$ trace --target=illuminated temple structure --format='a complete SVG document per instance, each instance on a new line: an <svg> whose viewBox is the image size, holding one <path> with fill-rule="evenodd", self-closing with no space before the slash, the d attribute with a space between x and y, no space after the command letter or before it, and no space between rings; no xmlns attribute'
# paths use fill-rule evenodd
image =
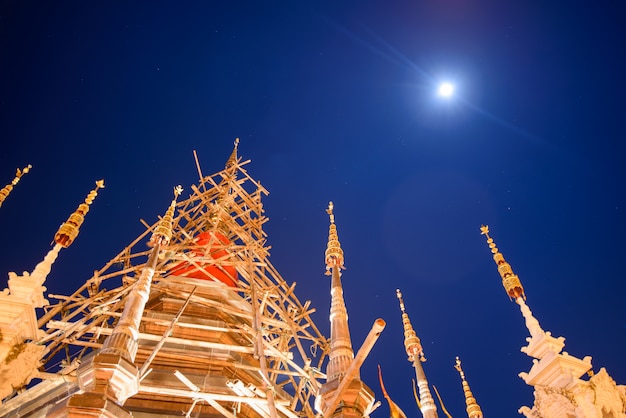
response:
<svg viewBox="0 0 626 418"><path fill-rule="evenodd" d="M344 259L331 202L328 208L330 223L325 261L330 281L330 337L323 336L311 318L315 308L297 298L294 285L285 281L270 261L263 225L266 221L261 199L268 192L246 172L247 162L238 156L237 143L223 170L207 177L196 160L199 179L183 200L180 186L175 187L172 202L164 202L161 217L151 224L145 223L145 231L69 295L46 295L45 281L62 249L72 245L104 181L100 181L56 233L53 247L31 273L9 273L8 287L0 295L0 417L270 417L368 417L380 405L373 390L360 377L360 368L386 324L381 318L375 321L356 354L352 344L341 279ZM482 227L508 295L518 304L530 335L523 351L534 360L530 371L519 376L535 390L535 405L519 409L528 418L626 418L626 387L616 385L604 368L592 376L590 357L578 359L562 351L564 338L554 338L539 325L526 304L523 286L489 235L488 227ZM423 366L424 354L398 289L406 352L416 374L418 407L425 418L439 417ZM459 372L468 418L483 418L482 412L457 359L456 368ZM27 166L0 193L0 206L23 175L31 169ZM385 392L381 384L393 417L406 416ZM373 415L384 416L387 412L382 407Z"/></svg>

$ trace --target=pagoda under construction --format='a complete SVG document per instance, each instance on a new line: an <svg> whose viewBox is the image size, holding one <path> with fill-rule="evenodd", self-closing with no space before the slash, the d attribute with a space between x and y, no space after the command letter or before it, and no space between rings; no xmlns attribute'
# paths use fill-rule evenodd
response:
<svg viewBox="0 0 626 418"><path fill-rule="evenodd" d="M324 336L311 318L315 310L308 301L302 303L295 294L295 283L288 284L269 260L262 197L268 193L246 170L247 161L238 156L238 140L222 171L205 176L196 157L199 182L183 195L182 186L174 187L172 200L163 204L162 215L133 241L69 295L46 294L45 281L61 250L71 245L104 183L102 179L54 235L53 247L32 272L9 273L8 287L0 296L0 417L136 417L323 418L367 418L379 405L371 388L360 378L360 368L386 324L378 318L356 353L353 348L341 278L344 262L332 201L327 208L330 223L325 254L326 273L330 276L330 337ZM506 292L519 307L530 335L522 351L534 359L531 370L519 376L534 389L534 405L518 409L526 418L626 418L626 386L617 385L604 368L593 374L590 357L579 359L563 351L564 337L555 338L541 327L527 305L523 286L483 225L480 232L485 235ZM410 320L401 291L397 289L406 353L415 373L415 399L423 418L436 418L440 415L422 364L425 360L422 344ZM484 417L457 358L454 367L459 371L468 418ZM402 409L390 399L379 371L380 384L392 418L407 418ZM26 166L0 193L0 206L30 167ZM442 413L451 418L435 389Z"/></svg>
<svg viewBox="0 0 626 418"><path fill-rule="evenodd" d="M10 272L9 289L0 295L1 358L0 379L0 417L166 417L173 416L214 417L366 417L375 406L373 392L359 379L359 368L384 326L384 321L377 320L356 357L352 349L340 279L343 257L330 205L331 225L326 260L328 272L332 275L331 338L324 337L310 318L314 311L309 302L302 303L294 293L295 283L289 286L270 262L263 225L266 221L261 200L268 192L247 173L244 161L237 155L237 143L223 170L210 176L204 175L196 158L200 182L191 187L190 197L182 200L180 185L174 189L174 197L164 215L125 248L70 295L47 295L53 302L44 299L44 282L60 250L72 244L99 189L105 186L102 180L57 232L54 247L32 273L20 276Z"/></svg>

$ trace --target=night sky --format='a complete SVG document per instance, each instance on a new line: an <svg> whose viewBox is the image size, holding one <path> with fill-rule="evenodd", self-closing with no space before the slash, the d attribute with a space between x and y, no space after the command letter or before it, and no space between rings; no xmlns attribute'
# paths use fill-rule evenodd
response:
<svg viewBox="0 0 626 418"><path fill-rule="evenodd" d="M591 354L595 371L604 366L618 383L626 384L626 316L624 271L626 222L624 105L626 64L626 6L624 2L432 1L166 2L41 2L4 0L0 6L0 188L13 179L16 167L33 166L0 208L2 288L8 271L31 271L49 249L55 232L101 177L106 180L74 244L61 253L46 284L51 293L70 293L142 231L141 218L151 223L166 209L176 183L188 188L198 179L192 151L197 150L204 174L221 171L237 136L250 173L271 192L265 201L271 260L288 283L297 282L296 295L317 307L315 322L328 336L329 278L323 274L328 228L327 203L332 199L347 268L342 275L355 352L378 316L388 325L362 369L362 377L384 403L373 417L389 414L377 381L377 364L381 365L389 393L409 416L419 416L411 391L412 368L404 352L401 317L394 289L402 289L407 309L426 353L425 371L455 418L466 416L459 376L452 364L460 355L470 385L486 417L515 417L520 406L532 404L532 391L516 374L531 369L531 359L519 351L528 334L516 303L509 302L479 226L488 223L493 238L524 284L529 305L545 330L566 338L565 350L578 358ZM436 95L437 84L446 78L456 84L456 94L447 100Z"/></svg>

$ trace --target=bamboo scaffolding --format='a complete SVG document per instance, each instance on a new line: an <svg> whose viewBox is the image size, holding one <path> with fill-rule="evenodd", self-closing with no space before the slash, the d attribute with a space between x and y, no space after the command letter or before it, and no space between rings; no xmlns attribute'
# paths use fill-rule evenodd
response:
<svg viewBox="0 0 626 418"><path fill-rule="evenodd" d="M315 417L311 403L326 376L319 371L327 355L327 341L310 317L315 311L307 300L304 304L295 295L296 282L287 283L268 259L270 247L266 243L267 235L263 228L267 220L260 199L270 193L243 168L250 162L239 159L222 171L208 176L204 175L194 151L195 161L200 181L192 186L190 196L177 202L170 243L158 261L151 293L142 318L138 341L137 361L144 377L155 373L159 376L175 367L190 372L201 370L207 375L244 381L256 389L249 396L229 394L230 388L223 386L224 393L156 385L149 376L141 381L137 402L149 402L141 396L161 396L186 399L185 413L194 415L202 408L211 408L219 414L231 417ZM140 220L145 230L98 270L70 295L52 294L58 303L48 306L37 325L45 330L38 343L47 346L42 362L49 371L41 372L41 379L73 381L75 369L65 364L58 368L58 354L63 348L74 365L91 352L100 348L121 316L127 294L133 287L150 251L144 244L159 223L158 219L152 223ZM207 280L177 276L169 274L180 263L196 267L201 273L209 266L229 275L232 267L236 272L236 287L226 286L207 272ZM205 246L198 245L196 237L207 230L215 233ZM246 404L253 409L236 412L233 405ZM227 244L214 237L216 232L225 235Z"/></svg>

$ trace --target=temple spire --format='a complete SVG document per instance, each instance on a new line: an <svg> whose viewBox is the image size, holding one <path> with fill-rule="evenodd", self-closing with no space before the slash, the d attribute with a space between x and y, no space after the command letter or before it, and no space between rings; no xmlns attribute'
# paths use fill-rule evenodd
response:
<svg viewBox="0 0 626 418"><path fill-rule="evenodd" d="M383 319L377 319L356 356L354 354L348 324L348 316L344 298L340 270L344 268L344 256L338 238L333 210L335 206L330 202L327 211L330 218L329 234L327 248L325 252L326 274L331 276L331 299L330 316L331 334L329 344L329 359L326 370L327 382L322 385L316 403L316 407L323 418L360 418L369 415L374 407L374 393L360 380L360 367L385 325Z"/></svg>
<svg viewBox="0 0 626 418"><path fill-rule="evenodd" d="M493 240L489 235L489 227L484 224L481 228L481 234L487 236L487 242L492 252L494 261L498 267L498 271L502 279L502 283L510 299L515 300L521 297L525 300L526 298L523 287L518 276L514 274L510 265L510 264L505 261L504 256L500 253Z"/></svg>
<svg viewBox="0 0 626 418"><path fill-rule="evenodd" d="M73 212L65 223L61 225L61 226L55 235L54 241L65 248L69 247L73 242L79 232L80 227L84 221L84 217L89 210L89 206L91 205L98 193L97 192L100 188L104 188L104 180L96 180L96 186L88 195L85 199L84 203L80 204L77 209Z"/></svg>
<svg viewBox="0 0 626 418"><path fill-rule="evenodd" d="M404 305L401 292L397 288L396 294L399 301L402 317L404 329L404 343L408 359L413 365L415 369L417 384L418 385L420 409L424 418L436 418L438 417L434 400L428 386L428 382L421 363L426 361L420 339L417 336L412 326Z"/></svg>
<svg viewBox="0 0 626 418"><path fill-rule="evenodd" d="M327 211L330 218L329 234L327 248L325 252L326 274L332 276L331 283L331 306L330 311L331 333L331 344L329 356L329 362L327 370L328 380L341 379L344 375L348 367L354 356L348 324L348 316L343 295L343 290L340 270L344 268L344 256L339 241L333 212L334 206L330 201Z"/></svg>
<svg viewBox="0 0 626 418"><path fill-rule="evenodd" d="M228 160L227 160L225 168L227 169L232 167L237 163L238 159L237 151L238 151L239 138L236 138L234 142L233 150Z"/></svg>
<svg viewBox="0 0 626 418"><path fill-rule="evenodd" d="M465 397L466 403L466 410L469 418L483 418L483 414L480 407L476 401L472 393L469 385L465 377L465 375L461 367L461 362L459 358L460 357L456 357L455 368L459 373L462 381L462 385Z"/></svg>
<svg viewBox="0 0 626 418"><path fill-rule="evenodd" d="M169 244L172 234L173 215L177 199L182 191L182 187L177 185L174 189L174 197L164 216L162 217L149 241L149 245L153 246L148 262L143 268L138 279L128 297L122 314L110 337L104 342L101 353L111 352L120 353L123 357L127 358L133 363L137 349L137 342L141 317L150 292L152 278L155 272L159 250Z"/></svg>
<svg viewBox="0 0 626 418"><path fill-rule="evenodd" d="M325 275L331 275L331 270L336 267L338 269L345 269L344 264L344 254L339 241L333 211L334 207L333 202L329 202L328 208L326 211L329 215L330 220L329 233L327 247L325 254L326 271Z"/></svg>
<svg viewBox="0 0 626 418"><path fill-rule="evenodd" d="M7 364L6 359L11 351L19 353L23 351L26 355L36 359L42 352L44 347L30 341L35 341L41 334L37 321L36 308L41 308L49 304L44 295L47 289L44 285L48 275L61 250L71 244L78 234L78 228L82 223L90 205L95 197L96 189L103 186L103 180L96 182L97 187L89 193L88 197L61 227L55 238L55 245L35 267L31 273L25 272L19 276L14 272L9 272L8 288L0 293L0 306L9 306L13 308L3 312L0 322L0 362ZM23 361L10 362L11 366L0 372L0 399L4 399L16 387L27 384L36 374L39 364L35 363L31 364ZM15 351L15 347L27 347L26 352L22 349ZM59 240L59 232L68 233L72 235L63 235Z"/></svg>
<svg viewBox="0 0 626 418"><path fill-rule="evenodd" d="M562 351L565 339L561 337L553 337L550 332L544 331L526 303L523 289L518 277L513 272L511 268L497 248L493 240L489 235L489 230L488 226L481 226L481 233L485 235L502 279L503 284L510 298L514 298L520 309L530 334L526 339L528 344L520 350L534 359L530 371L518 374L527 384L534 387L536 396L543 396L549 393L564 393L569 390L571 395L561 397L562 408L566 403L568 408L578 408L582 414L576 416L584 417L596 416L594 411L592 416L581 412L589 403L583 389L587 383L580 379L591 367L591 357L587 356L582 359L577 358ZM542 407L540 402L536 403L532 410L527 407L522 407L519 411L528 417L533 416L549 416L538 412Z"/></svg>
<svg viewBox="0 0 626 418"><path fill-rule="evenodd" d="M222 218L226 217L226 213L229 212L233 202L233 193L232 183L236 181L237 177L237 170L239 159L237 152L239 143L239 138L236 138L233 145L233 149L225 165L225 167L220 184L220 191L219 195L214 202L214 206L209 217L212 227L217 228L223 227Z"/></svg>
<svg viewBox="0 0 626 418"><path fill-rule="evenodd" d="M20 180L23 175L28 173L33 166L29 164L29 165L20 170L19 167L16 171L16 174L13 180L8 184L0 190L0 208L3 203L14 187Z"/></svg>
<svg viewBox="0 0 626 418"><path fill-rule="evenodd" d="M168 245L171 239L172 235L172 228L174 212L177 198L179 197L183 190L182 186L179 185L174 188L174 197L169 206L165 214L157 226L150 240L150 244L153 245L159 244L164 245Z"/></svg>
<svg viewBox="0 0 626 418"><path fill-rule="evenodd" d="M530 309L525 302L526 298L522 285L518 276L514 274L510 264L506 262L503 255L499 251L494 241L489 235L489 227L484 225L480 228L481 234L487 236L487 242L493 254L493 258L498 267L498 271L502 279L502 283L510 299L514 299L519 306L522 314L525 320L525 324L531 335L528 347L524 347L522 351L536 358L541 358L545 353L543 349L537 352L533 349L534 343L540 341L548 343L545 348L556 353L560 352L564 345L564 337L553 338L550 333L543 330L538 321L533 315Z"/></svg>
<svg viewBox="0 0 626 418"><path fill-rule="evenodd" d="M81 363L77 371L77 378L82 393L71 396L66 404L48 414L50 418L69 416L112 416L129 418L133 415L123 408L124 401L139 391L139 369L135 363L139 340L139 329L145 306L149 298L152 280L155 273L160 250L168 245L172 236L172 226L176 200L182 191L182 187L177 185L174 189L174 196L166 213L157 225L148 244L153 247L147 262L141 269L137 280L126 298L123 311L110 336L106 338L100 350L90 362Z"/></svg>
<svg viewBox="0 0 626 418"><path fill-rule="evenodd" d="M44 297L44 293L45 287L42 286L51 270L52 266L56 260L61 249L69 247L77 236L79 232L79 227L84 221L84 217L97 195L97 190L104 187L104 180L100 180L96 182L96 188L89 193L84 202L78 206L77 210L73 212L65 223L61 225L54 238L55 245L48 252L42 261L38 263L30 274L26 273L22 276L18 276L14 273L9 273L9 279L8 284L12 294L21 296L33 304L33 307L39 308L48 304L48 302Z"/></svg>

